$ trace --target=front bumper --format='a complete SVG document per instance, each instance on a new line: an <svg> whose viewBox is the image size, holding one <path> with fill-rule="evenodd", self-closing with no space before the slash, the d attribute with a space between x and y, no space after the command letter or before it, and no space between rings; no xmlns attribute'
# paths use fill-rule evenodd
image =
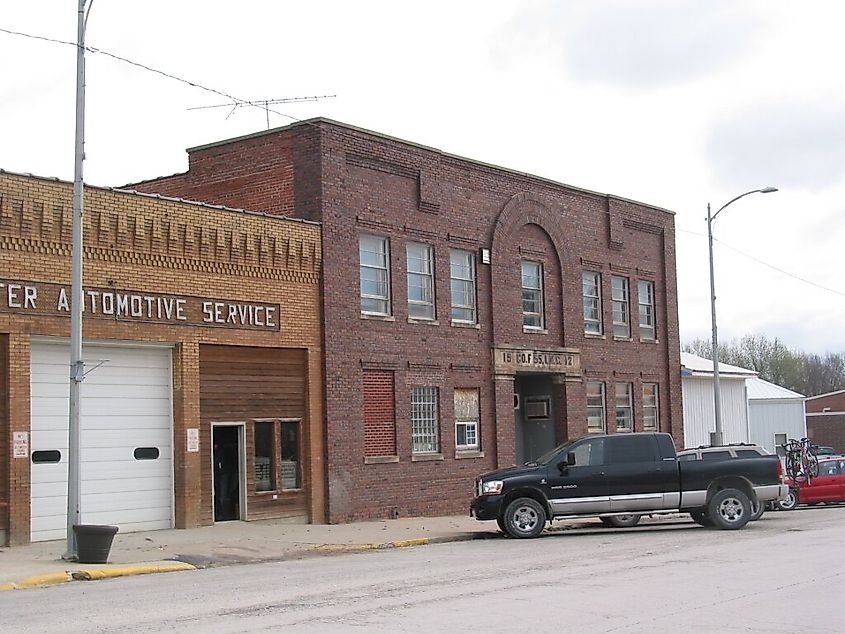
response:
<svg viewBox="0 0 845 634"><path fill-rule="evenodd" d="M470 516L480 520L492 520L496 519L500 516L503 497L502 495L488 495L475 497L472 501L470 507Z"/></svg>

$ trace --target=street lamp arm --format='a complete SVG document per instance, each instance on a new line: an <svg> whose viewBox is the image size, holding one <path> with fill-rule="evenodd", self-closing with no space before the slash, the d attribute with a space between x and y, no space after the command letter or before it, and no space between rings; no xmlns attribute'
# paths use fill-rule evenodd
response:
<svg viewBox="0 0 845 634"><path fill-rule="evenodd" d="M744 197L751 194L758 193L772 193L778 191L776 187L766 187L757 189L746 192L737 196L726 203L716 211L716 213L711 216L710 221L715 220L719 213L731 204Z"/></svg>

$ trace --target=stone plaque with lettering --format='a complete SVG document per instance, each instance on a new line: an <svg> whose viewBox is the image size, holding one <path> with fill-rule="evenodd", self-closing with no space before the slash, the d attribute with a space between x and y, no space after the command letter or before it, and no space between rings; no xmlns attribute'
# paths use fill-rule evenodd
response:
<svg viewBox="0 0 845 634"><path fill-rule="evenodd" d="M563 374L569 376L580 376L580 353L577 349L559 348L527 348L516 346L498 346L493 348L494 362L494 373L499 374L513 374L527 372L553 374Z"/></svg>

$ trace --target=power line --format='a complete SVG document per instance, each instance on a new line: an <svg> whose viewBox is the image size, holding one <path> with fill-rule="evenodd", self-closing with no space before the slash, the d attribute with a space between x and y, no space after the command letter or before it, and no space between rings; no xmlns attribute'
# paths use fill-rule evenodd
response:
<svg viewBox="0 0 845 634"><path fill-rule="evenodd" d="M845 292L830 288L821 284L812 281L784 270L760 259L726 243L714 237L714 241L731 250L766 267L792 278L807 284L818 288L841 296L845 296ZM705 238L707 237L705 234L693 231L677 228L676 231L690 234Z"/></svg>
<svg viewBox="0 0 845 634"><path fill-rule="evenodd" d="M302 120L290 115L271 109L265 105L263 101L253 101L241 99L218 89L211 88L135 61L110 52L93 47L85 46L86 51L108 57L179 82L223 97L230 101L237 106L245 106L254 107L287 118L296 122L302 122ZM0 27L0 32L36 40L76 47L77 43L12 30ZM286 100L271 100L281 103ZM300 100L311 100L307 97ZM297 98L290 99L297 100Z"/></svg>

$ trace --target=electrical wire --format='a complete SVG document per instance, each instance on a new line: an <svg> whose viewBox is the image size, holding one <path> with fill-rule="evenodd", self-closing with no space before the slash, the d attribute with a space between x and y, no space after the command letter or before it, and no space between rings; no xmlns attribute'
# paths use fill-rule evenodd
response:
<svg viewBox="0 0 845 634"><path fill-rule="evenodd" d="M86 45L85 50L89 52L105 56L193 87L224 97L239 106L248 106L258 108L264 112L268 111L296 122L302 122L302 119L266 107L263 102L256 102L239 98L220 90L211 88L135 61L107 51ZM21 37L52 43L78 47L77 43L12 30L0 27L0 32Z"/></svg>
<svg viewBox="0 0 845 634"><path fill-rule="evenodd" d="M714 237L713 240L724 247L775 271L804 283L835 294L845 297L845 292L840 291L823 285L794 274L762 260ZM699 237L708 238L703 233L677 228L676 231L694 235Z"/></svg>

